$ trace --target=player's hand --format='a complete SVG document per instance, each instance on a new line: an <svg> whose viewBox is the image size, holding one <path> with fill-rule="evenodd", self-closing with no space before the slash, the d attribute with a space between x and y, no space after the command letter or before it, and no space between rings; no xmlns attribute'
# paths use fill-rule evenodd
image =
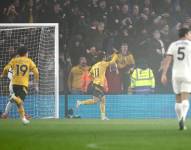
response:
<svg viewBox="0 0 191 150"><path fill-rule="evenodd" d="M36 84L35 82L34 87L37 93L39 91L39 87L37 82Z"/></svg>
<svg viewBox="0 0 191 150"><path fill-rule="evenodd" d="M166 85L168 80L166 75L162 75L161 78L161 83L164 85Z"/></svg>

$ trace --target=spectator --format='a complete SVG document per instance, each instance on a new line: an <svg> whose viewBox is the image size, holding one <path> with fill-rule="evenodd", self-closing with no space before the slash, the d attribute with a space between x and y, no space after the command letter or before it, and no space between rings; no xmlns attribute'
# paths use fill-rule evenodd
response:
<svg viewBox="0 0 191 150"><path fill-rule="evenodd" d="M92 30L90 30L88 34L86 36L86 41L87 45L92 45L90 46L94 45L98 50L104 51L105 47L104 46L105 39L107 38L107 34L105 32L105 24L102 22L98 22L96 25L96 29Z"/></svg>
<svg viewBox="0 0 191 150"><path fill-rule="evenodd" d="M83 40L83 36L80 34L76 34L71 40L68 46L68 52L70 56L72 63L73 66L78 64L80 62L78 61L80 56L85 56L86 52L85 51L85 46Z"/></svg>
<svg viewBox="0 0 191 150"><path fill-rule="evenodd" d="M16 10L14 5L12 4L10 5L9 5L8 9L4 8L4 10L3 14L5 17L5 22L10 23L15 23L20 21L19 18L19 14Z"/></svg>
<svg viewBox="0 0 191 150"><path fill-rule="evenodd" d="M165 51L164 42L162 41L160 32L157 30L156 29L153 33L152 39L148 40L148 52L147 56L148 58L147 60L152 63L149 64L149 66L153 71L154 74L156 78L156 91L161 91L162 87L163 87L160 81L160 68L162 60L164 57Z"/></svg>
<svg viewBox="0 0 191 150"><path fill-rule="evenodd" d="M134 5L133 8L131 16L132 24L135 28L136 27L138 22L140 21L140 16L141 18L140 14L140 10L138 5Z"/></svg>
<svg viewBox="0 0 191 150"><path fill-rule="evenodd" d="M123 86L122 81L120 76L119 71L117 67L117 64L115 63L111 65L110 65L107 70L106 72L106 76L108 85L108 93L111 94L118 94L122 93Z"/></svg>
<svg viewBox="0 0 191 150"><path fill-rule="evenodd" d="M130 77L131 82L128 90L130 93L139 94L144 94L153 93L155 88L155 77L151 68L149 68L147 63L145 62L147 61L142 60L140 61L139 62L137 66L133 71Z"/></svg>
<svg viewBox="0 0 191 150"><path fill-rule="evenodd" d="M87 62L89 66L91 66L95 64L99 59L99 56L104 53L104 52L97 50L95 46L90 46L90 48L86 50L87 53L86 54Z"/></svg>
<svg viewBox="0 0 191 150"><path fill-rule="evenodd" d="M83 94L84 91L82 89L82 82L83 84L82 78L83 74L90 68L87 66L87 62L85 57L80 57L79 64L79 65L72 67L72 68L69 74L68 79L68 88L71 94Z"/></svg>
<svg viewBox="0 0 191 150"><path fill-rule="evenodd" d="M78 0L64 0L63 2L59 0L2 0L0 7L0 22L13 23L23 23L32 22L37 23L55 22L59 23L59 38L60 42L59 49L67 55L70 55L72 63L77 66L78 60L81 55L85 56L87 47L89 49L87 56L88 62L90 65L94 64L101 51L105 51L109 53L114 49L112 48L120 49L122 42L128 43L129 48L133 50L132 53L136 60L139 59L144 59L148 57L152 45L156 46L158 42L152 38L152 32L156 30L160 31L161 38L166 48L172 41L177 39L176 32L182 26L190 26L190 3L186 0L163 0L159 1L147 0L85 0L82 1ZM19 42L25 40L22 38L8 38L3 41L0 37L0 43L13 43L14 48ZM156 55L157 60L161 58L160 55ZM154 43L149 43L150 47L148 48L149 41L154 41ZM116 67L112 66L110 70L112 70ZM63 65L59 66L63 69ZM94 49L96 49L94 53Z"/></svg>
<svg viewBox="0 0 191 150"><path fill-rule="evenodd" d="M117 63L117 67L118 67L122 82L123 82L123 92L126 93L127 93L128 88L129 84L129 74L132 69L133 69L135 62L133 55L131 53L128 48L128 44L126 43L122 43L121 46L121 50L119 54L118 53L118 58L116 62Z"/></svg>

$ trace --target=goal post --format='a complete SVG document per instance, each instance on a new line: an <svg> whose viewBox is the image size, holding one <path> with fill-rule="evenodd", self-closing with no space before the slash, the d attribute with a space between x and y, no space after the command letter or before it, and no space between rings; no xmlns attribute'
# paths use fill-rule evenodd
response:
<svg viewBox="0 0 191 150"><path fill-rule="evenodd" d="M7 64L11 57L16 51L18 47L24 45L28 48L29 52L29 56L36 64L39 70L40 75L39 84L39 91L35 90L33 83L33 79L34 79L33 75L30 75L30 81L29 85L28 94L25 101L25 105L26 113L30 115L34 118L59 118L59 32L59 28L57 23L25 23L19 24L0 24L0 72L2 72L4 66ZM8 103L9 89L9 78L4 78L0 83L0 112L4 111L7 101ZM19 117L15 106L10 113L10 117Z"/></svg>

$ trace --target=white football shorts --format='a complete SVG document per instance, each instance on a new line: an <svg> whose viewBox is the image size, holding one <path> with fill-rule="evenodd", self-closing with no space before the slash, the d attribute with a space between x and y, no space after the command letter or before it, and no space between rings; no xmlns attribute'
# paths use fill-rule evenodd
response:
<svg viewBox="0 0 191 150"><path fill-rule="evenodd" d="M183 79L174 77L172 80L173 89L175 94L179 94L183 92L186 92L191 93L191 81L190 81Z"/></svg>

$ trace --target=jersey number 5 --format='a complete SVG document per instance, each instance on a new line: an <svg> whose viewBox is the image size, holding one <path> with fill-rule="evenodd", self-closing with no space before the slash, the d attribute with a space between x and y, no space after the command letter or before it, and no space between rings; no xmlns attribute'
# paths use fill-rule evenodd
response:
<svg viewBox="0 0 191 150"><path fill-rule="evenodd" d="M178 50L178 55L177 59L179 60L183 60L185 57L185 51L184 53L185 47L179 47Z"/></svg>
<svg viewBox="0 0 191 150"><path fill-rule="evenodd" d="M27 65L16 65L17 71L17 76L21 75L20 74L21 72L23 77L26 73L28 69Z"/></svg>

